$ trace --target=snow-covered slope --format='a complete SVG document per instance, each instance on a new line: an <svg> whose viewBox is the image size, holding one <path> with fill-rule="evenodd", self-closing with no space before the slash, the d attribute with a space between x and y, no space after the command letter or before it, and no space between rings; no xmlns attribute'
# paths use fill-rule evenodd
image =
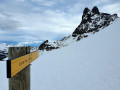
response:
<svg viewBox="0 0 120 90"><path fill-rule="evenodd" d="M111 24L118 18L117 14L113 14L113 15L107 13L99 12L99 10L95 5L92 10L90 10L86 7L83 11L82 19L81 22L71 35L68 36L63 38L63 39L52 42L50 42L47 40L40 45L39 50L45 50L49 51L55 49L56 49L67 46L72 43L76 41L78 41L84 38L89 37L89 35L96 34L94 33L98 32L104 28L105 28Z"/></svg>
<svg viewBox="0 0 120 90"><path fill-rule="evenodd" d="M92 35L88 38L84 39L77 43L74 43L66 47L50 52L41 56L35 61L32 63L31 68L31 85L32 89L30 90L120 90L120 84L119 86L120 80L120 40L120 29L119 31L120 25L120 19L116 20L113 24L96 34Z"/></svg>

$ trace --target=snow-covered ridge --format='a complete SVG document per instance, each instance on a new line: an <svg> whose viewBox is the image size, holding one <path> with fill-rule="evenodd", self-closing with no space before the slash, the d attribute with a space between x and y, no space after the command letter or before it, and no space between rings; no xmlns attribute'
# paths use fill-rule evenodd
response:
<svg viewBox="0 0 120 90"><path fill-rule="evenodd" d="M58 50L53 50L53 51L46 54L40 56L36 61L32 63L31 72L31 86L31 90L120 90L120 41L120 19L118 19L114 21L114 23L105 28L101 31L100 32L90 36L89 38L86 38L76 43L74 43L66 47L62 48Z"/></svg>
<svg viewBox="0 0 120 90"><path fill-rule="evenodd" d="M89 36L89 35L94 34L99 31L113 23L118 17L117 14L113 14L113 15L105 13L99 12L99 10L96 6L91 10L90 10L87 8L84 9L81 23L78 26L72 34L73 35L67 36L69 37L64 37L63 39L52 42L50 42L47 40L40 45L39 49L41 50L45 50L49 51L53 49L57 49L62 47L67 46L72 43L76 41L78 41Z"/></svg>

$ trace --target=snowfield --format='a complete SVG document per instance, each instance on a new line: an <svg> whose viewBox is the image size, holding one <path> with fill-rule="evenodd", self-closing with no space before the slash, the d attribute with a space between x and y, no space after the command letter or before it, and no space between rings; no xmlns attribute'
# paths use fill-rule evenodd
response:
<svg viewBox="0 0 120 90"><path fill-rule="evenodd" d="M91 36L76 43L71 44L70 46L59 49L40 56L39 59L32 63L31 70L31 76L32 76L31 80L31 84L32 90L120 90L120 41L120 29L119 31L120 25L120 20L116 20L114 23L109 26L98 33L95 34Z"/></svg>
<svg viewBox="0 0 120 90"><path fill-rule="evenodd" d="M120 90L120 40L120 29L119 31L120 25L120 19L118 19L112 24L99 32L92 35L87 38L81 40L76 43L70 44L70 45L66 47L48 52L46 52L42 55L40 54L39 58L32 63L31 68L31 90ZM6 62L2 61L1 63L0 61L0 90L8 90L8 80L6 77Z"/></svg>

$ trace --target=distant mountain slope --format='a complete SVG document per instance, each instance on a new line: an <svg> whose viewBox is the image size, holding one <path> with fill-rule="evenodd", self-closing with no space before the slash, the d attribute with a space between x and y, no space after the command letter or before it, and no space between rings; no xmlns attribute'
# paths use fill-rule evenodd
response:
<svg viewBox="0 0 120 90"><path fill-rule="evenodd" d="M39 49L42 50L46 50L48 51L53 49L57 49L68 45L73 42L78 41L81 39L85 38L89 36L89 34L93 34L104 28L108 26L114 21L118 18L117 14L113 14L113 15L105 13L99 12L99 10L95 5L91 11L87 8L84 9L82 17L82 21L81 22L72 34L73 35L71 35L67 37L64 37L63 39L53 42L49 42L47 39L45 42L40 45Z"/></svg>
<svg viewBox="0 0 120 90"><path fill-rule="evenodd" d="M0 61L7 57L8 55L8 47L6 46L9 46L5 43L1 43L3 44L0 44Z"/></svg>
<svg viewBox="0 0 120 90"><path fill-rule="evenodd" d="M33 51L37 51L35 50L39 48L36 48L43 42L41 41L36 41L28 42L24 42L10 41L0 41L0 61L1 61L8 57L8 47L15 46L19 46L17 47L22 46L31 46L31 52Z"/></svg>

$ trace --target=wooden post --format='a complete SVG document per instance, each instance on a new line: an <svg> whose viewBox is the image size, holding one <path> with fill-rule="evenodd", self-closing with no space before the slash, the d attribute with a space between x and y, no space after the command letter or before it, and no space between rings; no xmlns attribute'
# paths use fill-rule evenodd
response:
<svg viewBox="0 0 120 90"><path fill-rule="evenodd" d="M30 65L28 66L21 71L17 74L11 78L9 78L9 90L30 90ZM9 47L8 56L9 61L11 59L18 58L16 57L22 56L26 54L30 53L30 47Z"/></svg>

